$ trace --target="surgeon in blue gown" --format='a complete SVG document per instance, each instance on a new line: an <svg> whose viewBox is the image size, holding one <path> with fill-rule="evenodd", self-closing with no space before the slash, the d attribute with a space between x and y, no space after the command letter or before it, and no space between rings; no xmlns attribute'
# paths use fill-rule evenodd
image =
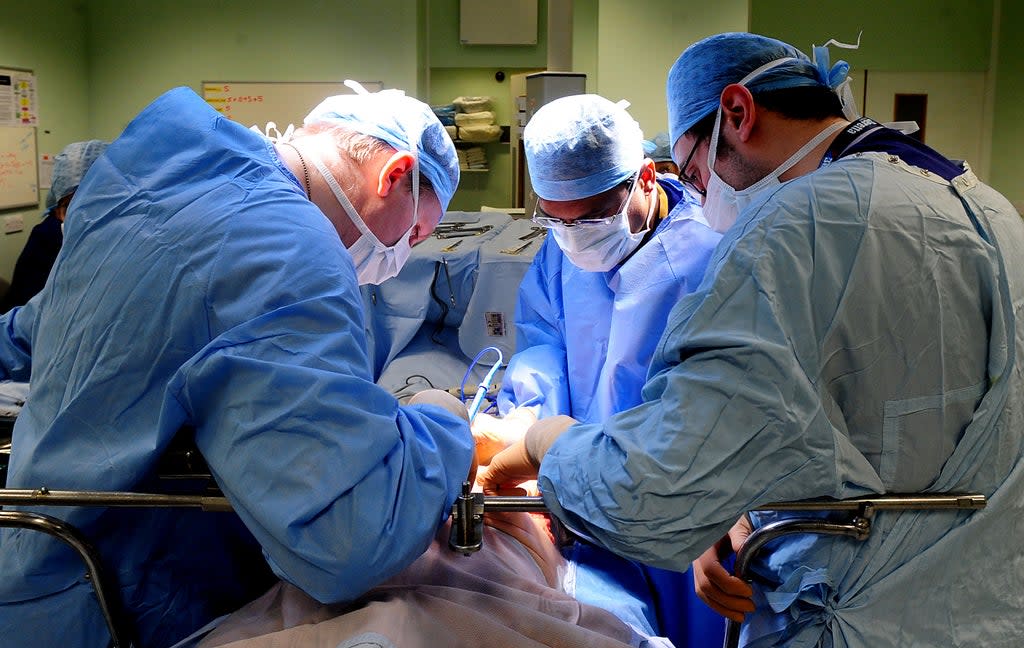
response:
<svg viewBox="0 0 1024 648"><path fill-rule="evenodd" d="M516 351L504 375L498 403L504 419L479 415L474 425L480 463L486 463L491 452L521 435L528 423L557 414L596 424L641 402L640 392L656 345L672 307L700 284L708 260L721 236L706 225L695 196L675 179L657 174L653 161L644 156L642 132L623 102L615 103L595 94L559 98L538 110L524 130L524 143L531 180L539 199L533 221L547 228L549 234L520 285L516 322ZM675 572L644 567L581 540L566 553L571 563L566 588L582 601L605 607L645 632L669 637L678 646L720 644L724 623L696 597L685 565Z"/></svg>
<svg viewBox="0 0 1024 648"><path fill-rule="evenodd" d="M681 172L705 192L704 216L725 233L701 285L672 311L643 390L643 403L597 424L531 427L523 441L493 458L484 488L536 475L546 505L571 526L582 529L603 546L646 563L673 569L691 564L708 578L701 591L722 613L745 619L741 643L747 646L808 646L864 648L883 646L1024 646L1024 475L1024 326L1016 319L1024 310L1024 222L1005 198L978 180L968 166L855 113L845 83L848 65L830 64L827 48L815 48L813 60L789 44L747 32L716 35L688 47L670 70L667 87L671 139ZM755 561L753 593L719 568L717 552L704 549L722 538L745 512L770 502L857 496L885 492L977 492L989 498L985 510L877 513L867 541L811 535L782 538ZM749 515L754 528L786 514L761 512ZM742 527L723 542L736 546Z"/></svg>
<svg viewBox="0 0 1024 648"><path fill-rule="evenodd" d="M97 546L140 646L166 646L259 595L278 576L323 602L350 600L407 566L428 546L468 473L474 445L465 420L435 405L399 406L394 397L374 384L367 360L359 284L380 282L399 271L414 243L431 234L460 178L454 146L429 107L396 91L330 97L311 111L302 128L273 140L224 118L187 87L166 92L141 112L95 163L71 202L63 247L45 289L25 305L0 316L0 379L32 380L32 395L16 421L7 487L150 492L168 488L157 476L158 460L175 437L186 433L198 447L234 513L84 508L42 509L74 525ZM104 647L110 639L83 568L73 552L42 534L6 528L0 536L0 635L5 646Z"/></svg>

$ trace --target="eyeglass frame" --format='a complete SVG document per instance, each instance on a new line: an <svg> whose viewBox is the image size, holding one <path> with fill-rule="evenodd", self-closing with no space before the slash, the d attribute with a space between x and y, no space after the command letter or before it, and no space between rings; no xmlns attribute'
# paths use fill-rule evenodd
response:
<svg viewBox="0 0 1024 648"><path fill-rule="evenodd" d="M624 213L633 194L634 185L638 182L641 174L639 170L631 180L625 181L616 186L623 186L627 188L627 195L616 211L610 216L595 218L582 218L566 221L550 215L546 213L537 201L531 221L537 225L549 229L560 227L570 228L578 226L596 226L609 224Z"/></svg>
<svg viewBox="0 0 1024 648"><path fill-rule="evenodd" d="M706 196L706 190L701 190L696 186L697 174L690 175L686 175L686 170L689 166L697 149L706 135L702 134L696 138L695 142L683 164L679 168L679 182L702 197Z"/></svg>

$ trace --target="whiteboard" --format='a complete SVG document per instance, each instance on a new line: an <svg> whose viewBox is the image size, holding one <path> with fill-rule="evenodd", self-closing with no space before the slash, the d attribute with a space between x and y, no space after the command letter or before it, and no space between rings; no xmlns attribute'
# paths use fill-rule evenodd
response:
<svg viewBox="0 0 1024 648"><path fill-rule="evenodd" d="M275 122L282 132L290 124L300 127L306 115L326 97L341 94L353 94L352 90L340 82L255 82L203 81L203 97L210 105L224 116L245 126L257 125L262 129L269 120ZM359 82L370 92L380 91L384 86L381 82Z"/></svg>
<svg viewBox="0 0 1024 648"><path fill-rule="evenodd" d="M36 129L32 126L0 126L0 209L5 209L26 206L35 206L39 204L37 162Z"/></svg>

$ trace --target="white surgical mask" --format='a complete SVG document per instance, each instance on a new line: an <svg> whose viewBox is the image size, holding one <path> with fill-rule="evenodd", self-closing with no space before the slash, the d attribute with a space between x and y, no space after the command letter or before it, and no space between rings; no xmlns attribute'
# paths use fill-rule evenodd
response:
<svg viewBox="0 0 1024 648"><path fill-rule="evenodd" d="M782 184L779 178L806 157L810 152L831 135L847 125L841 121L833 124L821 131L772 172L745 189L737 190L726 183L715 171L722 113L720 104L709 144L708 165L710 175L703 205L703 213L712 229L721 233L727 231L737 219L738 214L762 192ZM738 84L743 85L764 72L793 58L783 58L763 65L744 77Z"/></svg>
<svg viewBox="0 0 1024 648"><path fill-rule="evenodd" d="M639 175L634 181L622 207L615 215L605 218L577 222L570 225L550 222L550 220L536 221L550 228L557 244L573 264L584 270L594 272L604 272L612 269L636 249L649 231L649 225L639 232L631 232L627 211L633 195L639 183Z"/></svg>
<svg viewBox="0 0 1024 648"><path fill-rule="evenodd" d="M347 249L356 268L359 285L378 284L397 275L408 259L411 253L410 237L416 222L418 210L418 165L414 170L412 179L414 204L412 221L409 228L392 247L383 244L364 222L332 174L317 157L312 159L314 165L325 179L339 203L361 234L355 243Z"/></svg>

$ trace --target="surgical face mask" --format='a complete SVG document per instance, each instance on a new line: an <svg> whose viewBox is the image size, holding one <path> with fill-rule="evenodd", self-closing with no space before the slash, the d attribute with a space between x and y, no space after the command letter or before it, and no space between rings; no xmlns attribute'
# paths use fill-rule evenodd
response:
<svg viewBox="0 0 1024 648"><path fill-rule="evenodd" d="M771 173L743 190L736 190L725 182L715 171L722 113L720 104L709 145L708 160L709 175L703 207L703 213L711 228L720 233L727 231L737 219L739 213L762 192L781 185L780 177L806 157L812 150L831 135L844 127L846 123L838 122L826 128L805 144ZM744 77L738 84L744 85L752 79L770 69L792 59L784 58L765 64Z"/></svg>
<svg viewBox="0 0 1024 648"><path fill-rule="evenodd" d="M649 226L636 233L631 232L627 211L639 181L639 173L634 180L623 204L615 214L606 218L579 220L569 223L544 215L539 206L533 221L551 230L557 244L573 264L584 270L594 272L604 272L612 269L637 248L649 230Z"/></svg>
<svg viewBox="0 0 1024 648"><path fill-rule="evenodd" d="M325 179L339 203L361 234L357 241L347 249L356 268L359 285L378 284L397 275L408 259L411 253L410 237L416 222L418 213L418 164L415 168L412 179L414 207L412 221L408 229L393 246L384 245L364 222L332 174L318 158L314 157L312 162Z"/></svg>

